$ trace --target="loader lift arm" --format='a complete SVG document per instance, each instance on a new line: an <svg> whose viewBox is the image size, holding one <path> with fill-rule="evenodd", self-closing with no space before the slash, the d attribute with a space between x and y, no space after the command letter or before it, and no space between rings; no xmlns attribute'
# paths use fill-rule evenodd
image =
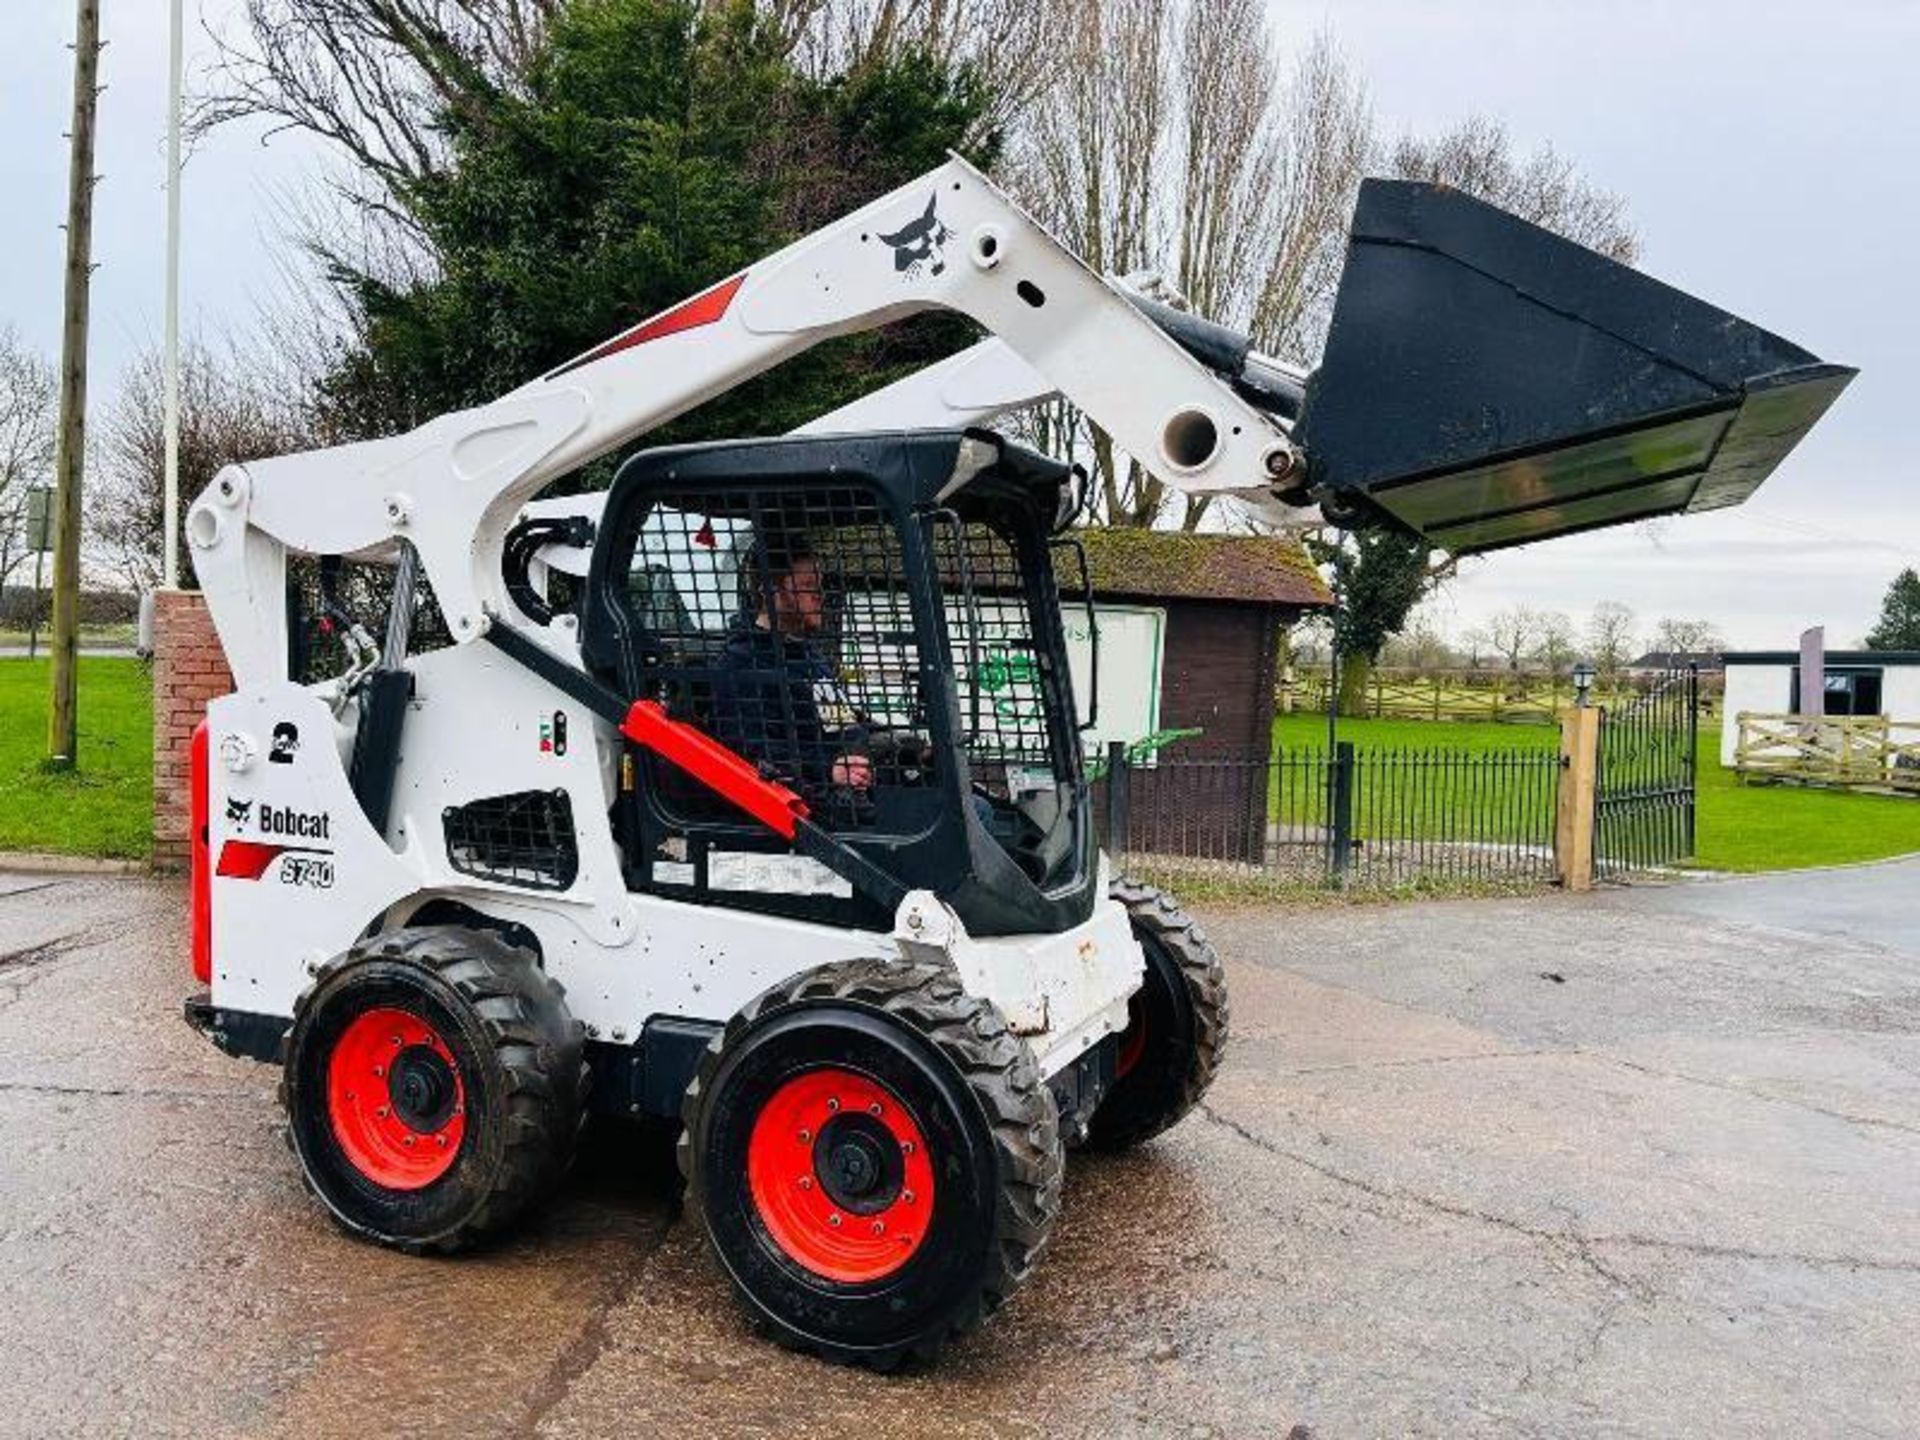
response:
<svg viewBox="0 0 1920 1440"><path fill-rule="evenodd" d="M1274 487L1296 477L1300 458L1282 425L1230 388L1069 252L976 169L958 158L488 405L439 417L405 435L228 467L193 506L186 523L195 566L239 683L284 677L287 649L283 592L287 552L383 558L404 538L417 550L455 642L471 642L513 609L501 575L501 547L522 506L545 484L826 339L873 328L930 308L963 313L987 330L1056 391L1182 490L1239 495L1256 504L1275 508ZM931 221L911 239L900 237L915 216Z"/></svg>

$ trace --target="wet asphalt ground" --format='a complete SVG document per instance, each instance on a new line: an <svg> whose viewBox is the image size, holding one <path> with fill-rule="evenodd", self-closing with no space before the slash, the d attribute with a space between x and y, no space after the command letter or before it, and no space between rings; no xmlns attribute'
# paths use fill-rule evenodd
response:
<svg viewBox="0 0 1920 1440"><path fill-rule="evenodd" d="M1072 1160L1063 1222L1030 1287L932 1372L886 1380L782 1354L750 1333L675 1204L663 1137L619 1129L598 1133L562 1199L514 1241L479 1258L414 1261L344 1239L305 1196L280 1138L270 1070L221 1057L181 1023L180 890L166 881L0 876L0 1426L11 1434L907 1435L1374 1435L1379 1434L1896 1435L1920 1430L1920 864L1832 875L1531 899L1305 911L1206 911L1233 983L1233 1052L1203 1112L1134 1156Z"/></svg>

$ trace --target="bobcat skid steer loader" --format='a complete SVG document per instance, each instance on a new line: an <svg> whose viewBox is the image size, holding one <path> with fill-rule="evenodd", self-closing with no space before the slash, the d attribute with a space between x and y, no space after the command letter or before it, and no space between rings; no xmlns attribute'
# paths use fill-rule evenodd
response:
<svg viewBox="0 0 1920 1440"><path fill-rule="evenodd" d="M1811 425L1852 373L1455 192L1374 181L1363 189L1325 360L1310 376L1254 353L1245 337L1129 294L1088 271L974 169L956 160L499 399L397 437L227 468L188 512L187 540L239 688L212 703L194 742L193 1022L224 1050L279 1065L292 1149L317 1199L350 1232L408 1251L451 1252L497 1236L554 1188L588 1111L679 1118L688 1207L754 1318L784 1342L878 1368L929 1355L1001 1304L1028 1274L1059 1211L1066 1146L1134 1146L1189 1112L1214 1077L1229 1026L1222 967L1198 926L1170 897L1112 874L1096 846L1055 572L1074 573L1075 472L982 428L994 415L1062 395L1170 484L1287 516L1315 504L1343 523L1403 524L1464 552L1744 499ZM548 483L821 340L938 306L970 316L989 339L790 435L638 452L602 496L535 502ZM333 579L349 563L392 575L384 636ZM303 685L295 658L323 619L354 662L334 679ZM289 557L318 557L322 615L289 604ZM415 593L429 593L451 643L409 654Z"/></svg>

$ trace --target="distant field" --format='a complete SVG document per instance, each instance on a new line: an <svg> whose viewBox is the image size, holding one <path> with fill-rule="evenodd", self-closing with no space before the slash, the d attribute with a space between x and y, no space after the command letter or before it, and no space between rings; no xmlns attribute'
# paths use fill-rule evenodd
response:
<svg viewBox="0 0 1920 1440"><path fill-rule="evenodd" d="M152 735L150 671L143 661L83 656L79 663L79 769L69 773L48 773L41 768L46 749L50 672L47 660L0 659L0 850L27 850L143 860L149 853L152 806Z"/></svg>
<svg viewBox="0 0 1920 1440"><path fill-rule="evenodd" d="M1857 863L1920 851L1920 799L1746 783L1719 764L1719 725L1702 726L1698 755L1697 854L1691 863L1699 868L1747 872ZM1474 756L1503 751L1557 750L1558 728L1550 725L1404 720L1341 720L1338 735L1361 749L1457 750ZM1327 724L1323 716L1280 716L1275 725L1276 747L1324 749Z"/></svg>
<svg viewBox="0 0 1920 1440"><path fill-rule="evenodd" d="M137 627L133 622L102 625L82 625L78 642L82 649L131 648L137 639ZM23 628L0 627L0 648L27 647L30 640L30 632ZM43 624L38 631L38 645L43 655L49 639L49 628Z"/></svg>

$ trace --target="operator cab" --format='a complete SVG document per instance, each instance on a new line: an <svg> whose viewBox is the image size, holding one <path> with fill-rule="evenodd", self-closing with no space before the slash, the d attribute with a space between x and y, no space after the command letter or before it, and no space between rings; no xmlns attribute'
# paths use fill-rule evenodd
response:
<svg viewBox="0 0 1920 1440"><path fill-rule="evenodd" d="M702 730L802 797L813 821L904 889L934 890L976 935L1059 932L1085 921L1094 904L1097 864L1054 565L1067 542L1054 534L1074 507L1074 471L982 430L947 430L782 438L649 450L623 465L608 496L582 600L582 645L588 668L624 696L660 702L671 718ZM656 754L631 746L621 760L615 823L633 889L844 924L891 926L890 908L799 855L720 795Z"/></svg>

